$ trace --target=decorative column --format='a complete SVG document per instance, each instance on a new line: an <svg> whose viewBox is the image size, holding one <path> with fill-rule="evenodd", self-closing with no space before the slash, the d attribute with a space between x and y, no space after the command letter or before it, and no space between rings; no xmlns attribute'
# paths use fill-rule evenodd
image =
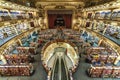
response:
<svg viewBox="0 0 120 80"><path fill-rule="evenodd" d="M98 43L98 46L100 46L100 45L103 40L102 38Z"/></svg>
<svg viewBox="0 0 120 80"><path fill-rule="evenodd" d="M13 27L17 35L19 35L19 34L14 24Z"/></svg>
<svg viewBox="0 0 120 80"><path fill-rule="evenodd" d="M72 29L74 29L74 26L76 22L75 17L75 10L73 10L72 21Z"/></svg>
<svg viewBox="0 0 120 80"><path fill-rule="evenodd" d="M22 45L22 43L20 39L18 39L18 40L20 44L21 47Z"/></svg>

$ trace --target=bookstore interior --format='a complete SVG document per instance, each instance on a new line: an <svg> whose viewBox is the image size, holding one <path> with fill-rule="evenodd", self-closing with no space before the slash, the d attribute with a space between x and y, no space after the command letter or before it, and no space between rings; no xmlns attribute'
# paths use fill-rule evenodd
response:
<svg viewBox="0 0 120 80"><path fill-rule="evenodd" d="M120 80L120 0L0 0L0 80Z"/></svg>

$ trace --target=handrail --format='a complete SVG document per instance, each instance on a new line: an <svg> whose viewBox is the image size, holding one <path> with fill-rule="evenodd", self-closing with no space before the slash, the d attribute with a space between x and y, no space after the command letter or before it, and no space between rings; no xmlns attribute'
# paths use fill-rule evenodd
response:
<svg viewBox="0 0 120 80"><path fill-rule="evenodd" d="M57 62L57 58L56 56L54 63L55 63L53 67L52 71L51 75L52 73L50 80L53 80L54 76L55 67Z"/></svg>
<svg viewBox="0 0 120 80"><path fill-rule="evenodd" d="M11 39L9 40L5 43L0 46L1 47L5 46L11 41L13 41L13 39L18 39L18 36L20 38L24 36L22 35L26 35L26 34L31 32L35 30L34 29L30 29L30 30L24 32L18 35L17 35Z"/></svg>
<svg viewBox="0 0 120 80"><path fill-rule="evenodd" d="M51 79L55 76L53 75L51 75L55 73L53 73L54 71L54 70L56 63L57 59L56 57L54 61L55 65L54 63L52 70L50 70L48 74L49 74L48 77L48 79L46 80L53 80ZM49 77L49 75L50 75L50 76Z"/></svg>
<svg viewBox="0 0 120 80"><path fill-rule="evenodd" d="M53 54L48 60L47 65L51 59L54 55L55 52L53 52ZM56 61L56 58L55 59ZM55 61L54 62L55 64Z"/></svg>

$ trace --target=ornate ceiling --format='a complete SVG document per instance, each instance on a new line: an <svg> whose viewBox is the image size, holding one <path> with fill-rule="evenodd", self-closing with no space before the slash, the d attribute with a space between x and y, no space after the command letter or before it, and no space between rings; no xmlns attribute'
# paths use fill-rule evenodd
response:
<svg viewBox="0 0 120 80"><path fill-rule="evenodd" d="M77 8L88 7L100 4L111 1L114 1L112 0L35 0L36 2L36 7L43 7L51 5L56 5L54 6L58 5L71 6L75 6Z"/></svg>
<svg viewBox="0 0 120 80"><path fill-rule="evenodd" d="M36 7L41 9L42 8L52 7L55 6L53 7L58 6L62 6L69 7L70 6L76 8L80 8L93 6L105 3L111 1L117 1L115 0L8 0L6 1L10 1L18 3L23 4L27 6L29 6Z"/></svg>

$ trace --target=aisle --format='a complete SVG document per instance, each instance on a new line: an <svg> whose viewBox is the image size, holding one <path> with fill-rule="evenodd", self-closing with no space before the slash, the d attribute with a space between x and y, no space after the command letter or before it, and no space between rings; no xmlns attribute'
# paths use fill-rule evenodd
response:
<svg viewBox="0 0 120 80"><path fill-rule="evenodd" d="M108 78L94 78L88 77L87 73L86 75L86 70L89 68L90 64L86 63L85 60L85 55L82 55L82 58L80 60L79 65L75 73L73 73L73 79L76 80L120 80L120 79Z"/></svg>
<svg viewBox="0 0 120 80"><path fill-rule="evenodd" d="M38 55L35 55L35 58L36 60L34 65L35 69L35 73L32 75L30 80L47 80L47 74L44 68L43 67L40 54L36 54Z"/></svg>

